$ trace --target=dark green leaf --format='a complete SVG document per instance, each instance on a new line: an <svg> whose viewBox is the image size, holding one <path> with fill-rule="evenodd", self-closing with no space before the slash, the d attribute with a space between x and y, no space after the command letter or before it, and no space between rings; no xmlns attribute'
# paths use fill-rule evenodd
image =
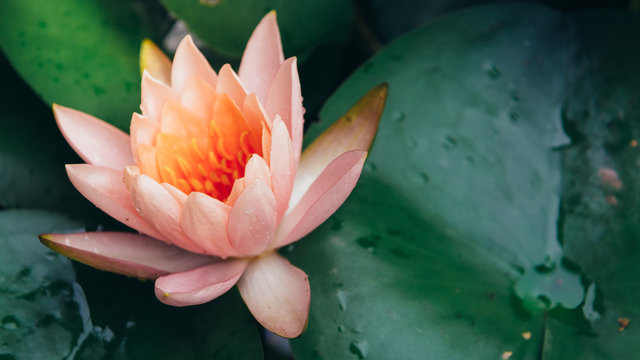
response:
<svg viewBox="0 0 640 360"><path fill-rule="evenodd" d="M231 56L240 57L252 32L261 19L271 10L276 10L285 54L301 57L307 55L317 46L346 39L350 28L352 11L350 2L341 0L309 1L282 0L160 0L170 11L186 23L188 27L195 35L218 51Z"/></svg>
<svg viewBox="0 0 640 360"><path fill-rule="evenodd" d="M150 37L153 33L150 28L159 24L150 20L156 12L149 2L122 0L104 0L94 1L72 0L46 1L28 0L9 0L3 2L3 8L0 14L0 45L13 66L27 82L48 103L57 103L84 111L103 119L124 129L128 129L131 113L137 110L140 102L140 77L138 61L139 46L143 37Z"/></svg>
<svg viewBox="0 0 640 360"><path fill-rule="evenodd" d="M618 317L638 317L638 271L637 210L625 207L613 240L601 241L603 232L592 228L608 216L600 212L572 220L564 210L569 188L595 181L598 170L589 168L584 149L580 158L565 155L575 147L562 129L571 125L561 120L573 106L577 115L612 96L616 100L606 114L618 116L612 109L628 114L623 123L638 119L638 70L630 68L640 62L639 53L629 50L640 31L630 23L639 19L619 15L602 22L574 19L533 4L482 6L446 16L399 39L359 69L328 102L320 115L324 120L310 132L312 139L370 88L383 81L389 82L389 99L381 127L360 183L345 206L327 223L291 249L290 258L310 275L313 298L308 332L292 343L295 354L303 358L410 358L485 359L581 358L580 353L615 358L637 352L638 333L630 327L619 333ZM576 133L584 126L600 136L601 143L587 142L598 149L630 146L634 127L614 122L612 134L588 124L575 125ZM636 182L637 156L631 156L617 168L624 184ZM629 187L617 200L638 202L636 187ZM612 211L601 192L597 211ZM589 45L596 39L617 49ZM594 195L579 187L575 190L582 198ZM593 75L593 69L605 69L607 76ZM577 97L575 89L588 91L585 97ZM594 259L592 263L582 261L586 252ZM574 131L566 129L574 142ZM602 248L593 252L595 242Z"/></svg>
<svg viewBox="0 0 640 360"><path fill-rule="evenodd" d="M0 318L2 325L0 329L0 357L14 359L56 359L67 358L98 359L102 358L131 359L159 358L168 359L199 359L210 358L257 359L262 357L261 345L253 319L242 303L237 293L232 292L206 305L184 308L175 308L164 305L155 299L152 284L96 271L81 265L73 267L69 260L50 251L38 242L37 235L44 232L77 231L82 229L82 225L56 214L38 211L11 210L0 212Z"/></svg>

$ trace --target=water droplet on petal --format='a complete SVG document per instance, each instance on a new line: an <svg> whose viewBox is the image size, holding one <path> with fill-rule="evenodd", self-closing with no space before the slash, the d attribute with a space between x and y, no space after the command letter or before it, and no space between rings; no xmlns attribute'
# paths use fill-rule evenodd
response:
<svg viewBox="0 0 640 360"><path fill-rule="evenodd" d="M369 349L369 345L367 341L365 340L361 340L359 341L354 341L350 343L349 348L350 352L354 354L360 359L364 359L368 354Z"/></svg>

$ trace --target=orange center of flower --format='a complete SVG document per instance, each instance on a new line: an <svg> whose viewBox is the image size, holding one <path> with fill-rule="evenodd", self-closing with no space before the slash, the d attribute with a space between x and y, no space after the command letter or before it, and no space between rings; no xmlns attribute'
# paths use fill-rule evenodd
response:
<svg viewBox="0 0 640 360"><path fill-rule="evenodd" d="M207 103L212 104L210 113L205 107L205 116L190 110L179 102L167 102L162 112L160 128L155 138L155 144L145 145L138 145L138 164L142 173L152 177L157 181L170 184L187 194L193 191L201 192L223 201L229 196L235 180L244 177L245 167L252 154L262 155L262 134L264 121L255 112L243 113L229 95L222 93L214 93Z"/></svg>

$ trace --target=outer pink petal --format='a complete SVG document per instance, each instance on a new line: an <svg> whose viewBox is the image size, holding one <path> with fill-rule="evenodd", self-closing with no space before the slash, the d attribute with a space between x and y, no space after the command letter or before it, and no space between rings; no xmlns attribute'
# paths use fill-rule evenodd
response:
<svg viewBox="0 0 640 360"><path fill-rule="evenodd" d="M171 76L171 87L177 92L182 92L186 82L194 75L198 75L214 88L215 88L217 80L217 75L204 56L195 45L190 35L187 35L180 43L177 48L173 61Z"/></svg>
<svg viewBox="0 0 640 360"><path fill-rule="evenodd" d="M310 303L310 288L307 276L303 271L292 265L284 258L275 252L272 252L259 257L250 263L238 284L238 288L245 303L257 321L269 330L283 337L291 338L299 336L306 327Z"/></svg>
<svg viewBox="0 0 640 360"><path fill-rule="evenodd" d="M239 71L240 78L247 88L249 92L255 93L262 103L266 101L267 93L272 80L280 65L284 59L279 30L277 24L276 15L274 10L265 16L258 25L249 39L240 64Z"/></svg>
<svg viewBox="0 0 640 360"><path fill-rule="evenodd" d="M204 252L193 244L184 234L181 228L179 221L181 214L182 206L165 188L149 177L145 175L138 175L133 181L130 189L131 197L135 206L139 213L147 222L155 227L169 242L189 251L201 253Z"/></svg>
<svg viewBox="0 0 640 360"><path fill-rule="evenodd" d="M238 108L242 108L244 103L245 98L247 95L247 91L238 77L229 64L224 64L219 72L219 75L216 87L216 91L219 93L224 93L228 94L238 107Z"/></svg>
<svg viewBox="0 0 640 360"><path fill-rule="evenodd" d="M230 206L220 201L205 194L197 192L192 192L185 203L182 214L181 225L184 232L198 247L203 249L206 253L213 254L222 258L239 255L230 244L227 229L229 214L231 210Z"/></svg>
<svg viewBox="0 0 640 360"><path fill-rule="evenodd" d="M174 186L170 184L166 183L161 183L161 185L183 208L187 199L187 195L183 192Z"/></svg>
<svg viewBox="0 0 640 360"><path fill-rule="evenodd" d="M139 114L133 113L130 128L130 145L134 156L137 156L137 148L139 144L155 145L155 140L159 130L158 124L150 120Z"/></svg>
<svg viewBox="0 0 640 360"><path fill-rule="evenodd" d="M376 86L365 95L348 111L326 130L307 147L302 154L299 162L289 207L294 207L307 190L329 163L345 152L353 150L368 151L375 137L384 108L388 89L387 83Z"/></svg>
<svg viewBox="0 0 640 360"><path fill-rule="evenodd" d="M161 234L153 227L148 224L136 211L132 203L131 198L123 182L123 172L109 168L85 164L79 164L77 165L66 165L66 171L72 183L81 194L103 211L115 219L128 226L136 230L156 238L162 238Z"/></svg>
<svg viewBox="0 0 640 360"><path fill-rule="evenodd" d="M155 287L155 293L158 299L164 303L175 306L183 306L196 305L208 302L225 293L237 282L247 265L248 261L243 259L234 259L215 263L184 272L161 277L156 280Z"/></svg>
<svg viewBox="0 0 640 360"><path fill-rule="evenodd" d="M272 129L271 147L269 156L273 190L276 198L277 208L277 222L279 223L287 210L295 176L295 163L293 146L285 125L277 116Z"/></svg>
<svg viewBox="0 0 640 360"><path fill-rule="evenodd" d="M132 233L112 232L91 232L89 233L59 234L46 234L40 235L41 242L56 252L88 265L99 269L142 279L153 279L176 272L185 271L211 263L215 260L208 256L191 253L149 237Z"/></svg>
<svg viewBox="0 0 640 360"><path fill-rule="evenodd" d="M62 106L54 104L53 109L57 123L64 137L78 155L85 161L90 164L122 170L126 166L134 163L134 159L129 144L129 136L125 133L117 128L103 121L82 112Z"/></svg>
<svg viewBox="0 0 640 360"><path fill-rule="evenodd" d="M363 151L354 150L340 156L328 165L318 178L314 182L296 206L288 211L278 229L274 247L281 247L302 238L322 223L342 205L355 186L360 176L367 153Z"/></svg>
<svg viewBox="0 0 640 360"><path fill-rule="evenodd" d="M271 243L275 235L276 225L276 202L271 188L262 180L256 179L252 184L247 186L236 201L229 215L229 220L227 228L231 245L240 253L245 256L254 256L259 254L265 250Z"/></svg>
<svg viewBox="0 0 640 360"><path fill-rule="evenodd" d="M303 115L302 99L299 79L297 69L296 58L289 58L282 63L274 78L266 98L265 109L272 119L279 114L287 127L291 136L296 164L299 158L302 145L303 125L304 120Z"/></svg>
<svg viewBox="0 0 640 360"><path fill-rule="evenodd" d="M177 101L179 97L178 93L162 82L154 78L145 70L143 73L141 87L141 110L143 115L148 119L159 124L164 105L169 101Z"/></svg>

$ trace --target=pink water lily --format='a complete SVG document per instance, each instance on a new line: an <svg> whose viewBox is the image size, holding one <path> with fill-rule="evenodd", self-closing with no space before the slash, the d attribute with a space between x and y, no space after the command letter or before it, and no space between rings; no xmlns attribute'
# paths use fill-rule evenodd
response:
<svg viewBox="0 0 640 360"><path fill-rule="evenodd" d="M181 42L171 63L150 41L143 44L140 58L143 68L141 114L133 114L129 135L103 121L76 110L54 104L55 117L65 138L86 163L66 166L70 180L79 191L99 208L139 233L101 232L41 235L42 242L57 252L97 268L143 279L155 279L155 292L159 301L176 306L196 305L210 301L237 285L244 302L257 320L268 329L284 337L297 337L306 327L310 302L310 290L307 275L277 253L276 249L299 240L327 219L345 200L355 186L376 131L386 97L386 85L376 87L301 153L304 113L295 57L284 60L275 13L270 13L261 21L248 42L238 74L227 64L216 74L188 36Z"/></svg>

